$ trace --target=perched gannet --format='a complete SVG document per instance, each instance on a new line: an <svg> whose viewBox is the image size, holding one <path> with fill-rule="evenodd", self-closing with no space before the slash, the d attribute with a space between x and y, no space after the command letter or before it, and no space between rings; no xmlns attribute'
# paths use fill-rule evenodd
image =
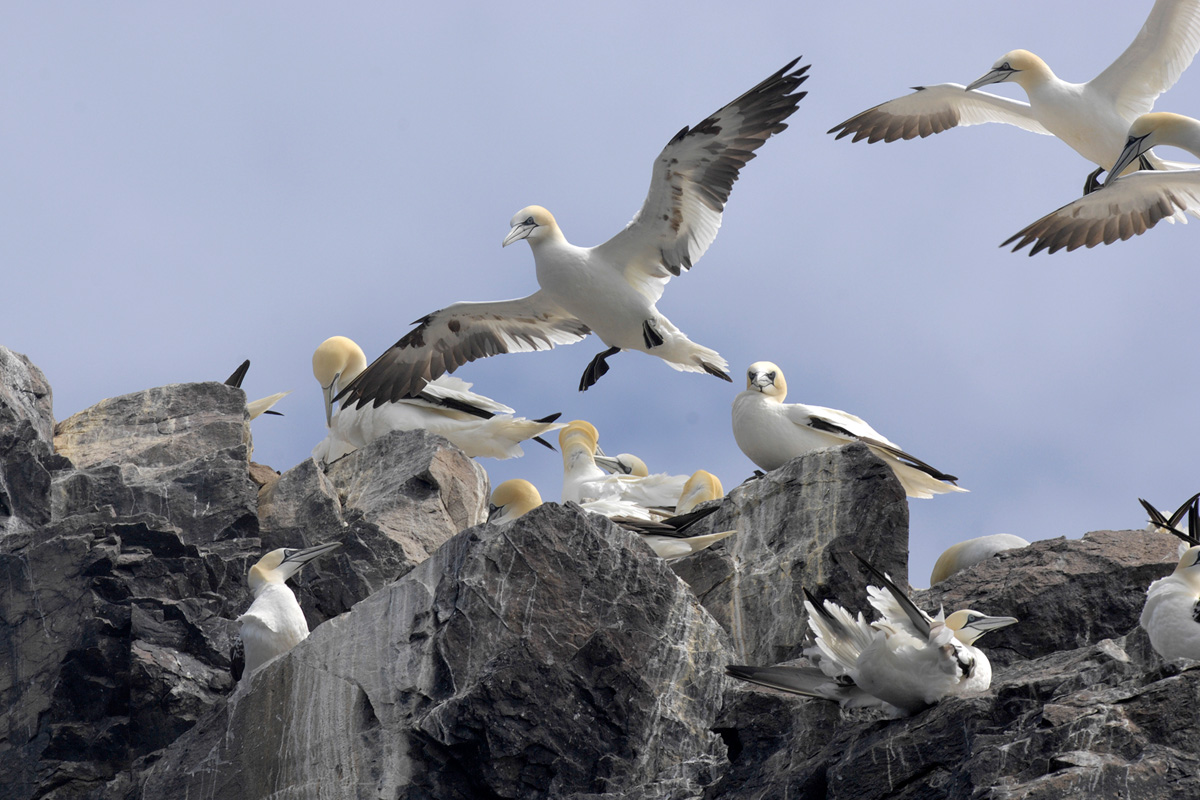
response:
<svg viewBox="0 0 1200 800"><path fill-rule="evenodd" d="M1133 119L1151 110L1157 97L1172 86L1191 62L1200 46L1200 0L1156 0L1147 20L1129 47L1106 69L1091 80L1077 85L1057 78L1042 59L1027 50L1014 50L1000 57L986 74L965 87L955 82L916 88L916 92L884 103L846 120L829 131L839 138L853 133L853 142L865 138L870 142L924 137L953 127L995 122L1011 124L1036 133L1055 135L1098 167L1085 184L1085 193L1096 188L1098 176L1115 162ZM1029 104L976 90L981 86L1006 81L1017 83L1027 92ZM1155 169L1170 168L1170 164L1148 155L1143 166Z"/></svg>
<svg viewBox="0 0 1200 800"><path fill-rule="evenodd" d="M1200 497L1200 492L1186 500L1168 519L1146 500L1139 498L1139 502L1148 513L1150 522L1148 529L1160 529L1173 535L1180 539L1179 552L1180 557L1189 547L1200 545L1200 512L1197 502ZM1179 524L1186 518L1186 531Z"/></svg>
<svg viewBox="0 0 1200 800"><path fill-rule="evenodd" d="M472 457L484 456L502 459L523 455L519 442L532 438L549 447L539 436L563 426L554 422L558 414L537 420L513 417L513 409L470 390L471 384L445 374L426 385L418 395L365 407L354 407L344 403L335 415L332 406L340 386L346 385L366 368L365 355L358 345L347 337L335 336L323 341L313 354L313 373L323 391L329 434L313 449L313 457L320 463L330 463L391 431L423 428L443 436Z"/></svg>
<svg viewBox="0 0 1200 800"><path fill-rule="evenodd" d="M787 386L781 369L772 362L760 361L750 365L747 375L747 389L737 395L733 403L732 418L734 438L743 453L762 469L773 470L802 454L820 448L839 445L860 440L889 465L910 497L929 498L939 493L968 491L950 483L958 478L939 471L903 451L858 417L839 410L801 404L784 404Z"/></svg>
<svg viewBox="0 0 1200 800"><path fill-rule="evenodd" d="M649 477L649 469L645 462L638 456L628 453L621 453L615 456L607 456L601 449L597 448L595 459L596 464L609 473L616 474L631 475L637 477Z"/></svg>
<svg viewBox="0 0 1200 800"><path fill-rule="evenodd" d="M251 673L272 658L286 652L308 636L309 631L306 620L293 592L285 582L310 561L341 546L340 542L333 542L304 549L276 549L266 554L249 570L248 583L255 599L247 611L235 620L240 624L240 642L244 655L244 672ZM236 656L236 649L239 643L235 641L234 680L240 679L243 670Z"/></svg>
<svg viewBox="0 0 1200 800"><path fill-rule="evenodd" d="M273 394L255 401L246 403L249 419L253 420L259 416L265 414L282 416L281 412L271 410L272 406L281 399L292 392L287 391ZM223 383L236 388L240 388L250 365L250 360L246 359Z"/></svg>
<svg viewBox="0 0 1200 800"><path fill-rule="evenodd" d="M627 530L639 534L657 555L666 560L673 560L699 551L733 534L735 530L690 537L683 535L688 527L711 512L710 510L654 521L647 516L629 516L630 512L637 515L640 509L627 501L602 500L578 505L586 511L608 517ZM510 479L498 485L491 495L488 521L494 524L503 524L516 519L542 504L540 493L532 483L523 479Z"/></svg>
<svg viewBox="0 0 1200 800"><path fill-rule="evenodd" d="M784 691L832 700L851 707L880 705L896 716L916 713L947 696L983 691L991 685L991 666L984 652L973 645L985 633L1017 622L1016 618L988 616L967 608L946 616L931 617L919 609L891 580L863 560L865 567L887 588L868 587L869 601L882 618L868 625L860 612L856 617L829 599L822 605L806 590L805 608L817 644L805 653L819 662L819 667L759 667L732 665L725 668L730 676Z"/></svg>
<svg viewBox="0 0 1200 800"><path fill-rule="evenodd" d="M562 501L582 503L605 500L618 500L631 502L646 509L674 509L689 477L680 475L673 476L662 473L642 476L619 474L609 474L597 464L598 433L594 426L583 420L576 420L566 425L559 433L559 442L564 464Z"/></svg>
<svg viewBox="0 0 1200 800"><path fill-rule="evenodd" d="M970 539L952 545L937 559L930 578L931 585L942 581L954 574L984 560L1001 551L1026 547L1030 543L1021 537L1009 534L995 534Z"/></svg>
<svg viewBox="0 0 1200 800"><path fill-rule="evenodd" d="M1146 602L1140 617L1140 625L1148 634L1153 647L1163 659L1170 661L1183 658L1200 660L1200 546L1192 546L1183 553L1173 573L1152 583L1148 589Z"/></svg>
<svg viewBox="0 0 1200 800"><path fill-rule="evenodd" d="M1125 146L1109 171L1121 177L1108 179L1102 190L1085 195L1032 223L1002 243L1001 248L1015 242L1014 252L1032 243L1030 257L1043 250L1053 253L1061 249L1072 250L1125 240L1145 232L1162 220L1187 222L1187 214L1200 218L1200 168L1178 168L1161 171L1144 171L1122 174L1122 170L1147 154L1156 145L1179 146L1200 158L1200 120L1167 112L1155 112L1139 116L1129 128Z"/></svg>
<svg viewBox="0 0 1200 800"><path fill-rule="evenodd" d="M638 350L661 357L676 370L706 372L729 381L725 362L716 352L693 343L654 307L669 279L694 265L713 241L720 225L723 209L739 171L769 137L787 128L783 121L794 112L805 92L794 92L806 78L807 65L793 70L798 58L691 129L686 126L669 141L654 163L650 190L641 209L623 231L601 245L585 249L568 243L549 211L532 205L515 214L503 246L525 238L533 250L540 290L525 298L484 303L457 303L423 317L415 328L384 353L343 393L358 406L416 396L424 383L469 361L502 353L542 350L578 341L593 332L609 347L589 364L579 385L583 391L608 370L604 359L622 350Z"/></svg>
<svg viewBox="0 0 1200 800"><path fill-rule="evenodd" d="M690 476L681 493L675 508L676 514L684 514L691 511L701 504L724 497L723 487L719 479L711 473L704 470L698 470Z"/></svg>

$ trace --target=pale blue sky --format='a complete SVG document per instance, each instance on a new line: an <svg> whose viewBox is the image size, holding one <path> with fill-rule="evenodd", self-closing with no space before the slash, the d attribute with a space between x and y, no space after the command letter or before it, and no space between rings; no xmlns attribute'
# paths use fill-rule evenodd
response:
<svg viewBox="0 0 1200 800"><path fill-rule="evenodd" d="M1020 227L1075 197L1091 165L1054 139L989 125L893 145L837 142L824 131L853 114L923 83L973 81L1013 47L1037 51L1064 80L1087 80L1130 43L1152 3L1014 0L999 7L957 2L891 3L595 3L579 9L497 4L155 3L6 3L0 13L0 185L1 343L30 356L52 381L60 420L106 397L173 382L223 378L245 357L254 361L245 385L251 397L295 389L278 407L287 416L255 422L256 459L286 471L325 434L320 395L310 370L311 351L330 334L351 336L373 357L406 332L411 321L450 302L523 296L536 287L528 246L499 247L513 212L533 202L549 207L572 242L594 245L618 231L641 205L654 156L675 131L704 117L797 55L812 65L809 92L785 132L766 143L734 189L720 236L693 271L670 283L659 307L693 339L724 354L738 383L678 372L637 352L613 357L611 373L583 396L574 387L600 341L470 364L456 374L531 418L555 411L596 423L606 450L637 452L657 471L712 470L731 488L753 469L732 440L728 411L750 361L772 359L787 373L792 400L843 408L936 467L957 474L971 493L912 502L913 582L923 585L937 553L958 539L1004 531L1033 539L1144 525L1139 495L1169 508L1200 488L1196 377L1199 226L1163 226L1133 241L1095 250L1030 259L996 247ZM528 476L553 500L562 488L560 456L533 445L523 460L482 462L494 481ZM1200 74L1193 67L1156 107L1200 117Z"/></svg>

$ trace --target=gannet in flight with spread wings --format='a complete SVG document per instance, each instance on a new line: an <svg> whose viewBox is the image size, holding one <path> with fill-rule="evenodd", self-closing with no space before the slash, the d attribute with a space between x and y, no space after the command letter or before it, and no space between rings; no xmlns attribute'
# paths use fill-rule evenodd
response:
<svg viewBox="0 0 1200 800"><path fill-rule="evenodd" d="M988 616L970 609L933 617L920 610L902 590L870 564L858 558L885 588L868 587L869 601L881 617L868 625L860 612L856 617L831 600L821 604L806 590L805 608L817 643L805 653L819 662L819 667L761 667L730 665L725 670L734 677L787 692L833 700L850 707L882 706L895 716L914 714L947 696L983 691L989 688L992 674L988 657L974 644L984 633L1016 623L1016 618Z"/></svg>
<svg viewBox="0 0 1200 800"><path fill-rule="evenodd" d="M772 362L760 361L750 365L747 375L747 389L737 395L733 403L732 418L734 438L743 453L761 469L772 470L803 454L816 449L861 441L890 466L909 497L930 498L935 494L968 491L950 483L957 477L939 471L903 451L856 416L839 410L801 404L786 404L787 385L781 369Z"/></svg>
<svg viewBox="0 0 1200 800"><path fill-rule="evenodd" d="M853 142L865 138L870 142L924 137L957 126L999 122L1058 137L1097 167L1085 184L1085 193L1097 188L1099 175L1113 164L1124 143L1130 124L1140 115L1152 110L1156 98L1172 86L1191 62L1200 46L1200 0L1156 0L1147 20L1129 47L1106 69L1090 81L1076 85L1059 79L1041 58L1026 50L1013 50L996 61L990 71L967 86L951 83L916 88L916 92L881 104L844 121L829 131L839 138L853 134ZM1007 81L1021 85L1030 100L1026 103L975 90L985 85ZM1141 167L1158 169L1178 167L1147 153Z"/></svg>
<svg viewBox="0 0 1200 800"><path fill-rule="evenodd" d="M286 652L308 636L309 632L307 622L293 592L286 584L286 580L312 560L341 546L340 542L332 542L304 549L276 549L264 555L249 571L248 583L255 598L248 610L236 619L240 626L240 640L234 642L233 671L235 680L240 680L243 673L251 673L272 658ZM239 643L241 647L240 660L238 650Z"/></svg>
<svg viewBox="0 0 1200 800"><path fill-rule="evenodd" d="M347 337L334 336L319 345L313 356L313 374L322 388L329 431L326 438L313 449L313 457L320 463L329 463L394 430L425 429L443 436L471 457L484 456L502 459L523 455L519 442L532 438L553 450L539 435L564 427L554 421L559 414L537 420L512 417L513 409L470 390L471 384L449 375L441 375L415 396L366 407L357 407L344 403L337 413L333 412L334 396L366 367L366 358L360 347Z"/></svg>
<svg viewBox="0 0 1200 800"><path fill-rule="evenodd" d="M1110 172L1121 177L1108 179L1102 189L1083 196L1032 223L1002 243L1001 248L1013 243L1014 252L1032 243L1030 257L1043 250L1053 253L1061 249L1072 250L1125 240L1145 232L1162 220L1187 222L1187 215L1200 218L1200 167L1121 173L1127 166L1144 157L1157 145L1178 146L1200 158L1200 120L1167 112L1154 112L1140 116L1130 127L1125 146L1116 159Z"/></svg>
<svg viewBox="0 0 1200 800"><path fill-rule="evenodd" d="M715 351L693 343L654 306L669 279L692 267L713 241L721 223L723 209L740 170L770 136L787 128L783 121L793 113L805 92L794 91L806 80L807 65L793 70L798 58L692 128L685 127L671 139L654 162L650 189L641 209L625 229L604 243L587 249L568 243L549 210L532 205L515 214L503 246L525 238L533 249L539 290L526 298L492 302L458 302L426 316L343 391L345 404L380 404L418 395L427 382L472 360L504 353L542 350L579 341L593 332L608 346L586 369L579 387L584 391L608 370L605 359L621 350L638 350L660 357L676 370L705 372L727 380L725 361Z"/></svg>
<svg viewBox="0 0 1200 800"><path fill-rule="evenodd" d="M1139 622L1148 635L1154 649L1166 661L1184 658L1200 661L1200 546L1192 546L1184 552L1172 574L1152 582L1147 591L1147 597Z"/></svg>

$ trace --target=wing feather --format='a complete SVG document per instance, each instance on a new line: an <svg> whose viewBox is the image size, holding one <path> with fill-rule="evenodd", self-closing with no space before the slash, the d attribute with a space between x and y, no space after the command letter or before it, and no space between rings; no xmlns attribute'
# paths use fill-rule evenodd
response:
<svg viewBox="0 0 1200 800"><path fill-rule="evenodd" d="M1088 86L1110 97L1128 119L1150 112L1157 97L1172 86L1192 61L1200 46L1200 0L1156 0L1147 20L1131 44L1113 63L1090 82Z"/></svg>
<svg viewBox="0 0 1200 800"><path fill-rule="evenodd" d="M968 92L962 84L944 83L925 87L914 87L915 92L886 102L853 116L828 131L839 139L852 134L854 143L865 138L870 144L879 141L891 142L901 139L923 138L952 128L993 122L1013 125L1035 133L1051 135L1045 127L1035 119L1028 103L977 90Z"/></svg>

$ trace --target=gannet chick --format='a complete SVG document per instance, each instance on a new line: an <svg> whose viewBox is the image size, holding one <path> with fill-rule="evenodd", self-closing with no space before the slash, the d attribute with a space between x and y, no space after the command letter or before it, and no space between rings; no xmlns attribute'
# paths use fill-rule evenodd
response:
<svg viewBox="0 0 1200 800"><path fill-rule="evenodd" d="M751 364L747 373L747 389L737 395L733 403L732 420L734 437L740 449L751 461L764 470L775 470L797 456L819 448L842 445L852 441L861 441L890 466L909 497L930 498L935 494L968 491L952 484L957 478L937 470L900 449L856 416L839 410L801 404L785 404L787 386L781 369L772 362L761 361Z"/></svg>
<svg viewBox="0 0 1200 800"><path fill-rule="evenodd" d="M1188 548L1200 544L1200 538L1196 538L1200 531L1200 508L1197 503L1200 492L1187 500L1173 512L1170 518L1166 517L1146 500L1139 498L1139 502L1149 515L1149 530L1162 530L1175 536L1180 539L1178 552L1181 557ZM1181 522L1187 528L1181 527Z"/></svg>
<svg viewBox="0 0 1200 800"><path fill-rule="evenodd" d="M643 476L607 473L597 464L598 432L594 426L583 420L576 420L566 425L559 433L559 442L564 464L562 501L582 503L605 500L618 500L631 502L646 509L674 509L688 476L673 476L662 473Z"/></svg>
<svg viewBox="0 0 1200 800"><path fill-rule="evenodd" d="M958 572L983 561L999 552L1028 546L1029 542L1021 537L1009 534L995 534L970 539L952 545L937 559L930 578L930 585L938 583Z"/></svg>
<svg viewBox="0 0 1200 800"><path fill-rule="evenodd" d="M276 393L252 402L247 402L247 411L251 421L264 414L283 416L280 412L271 410L274 404L292 392L290 391ZM248 371L251 361L247 359L223 382L227 385L241 389L244 378Z"/></svg>
<svg viewBox="0 0 1200 800"><path fill-rule="evenodd" d="M285 582L310 561L341 546L341 542L332 542L304 549L280 548L267 553L249 570L248 583L255 598L248 610L235 620L240 624L240 640L244 655L244 670L249 675L272 658L286 652L308 636L309 631L306 620L293 592ZM235 656L234 661L234 680L239 680L243 672Z"/></svg>
<svg viewBox="0 0 1200 800"><path fill-rule="evenodd" d="M1147 156L1155 145L1178 146L1200 158L1200 120L1168 112L1155 112L1139 116L1129 128L1125 145L1110 169L1110 175L1120 175L1105 182L1103 190L1086 195L1035 221L1002 243L1001 248L1013 243L1013 252L1031 244L1030 257L1043 250L1050 253L1122 241L1145 232L1162 220L1187 222L1187 216L1200 217L1200 168L1186 168L1177 164L1168 170L1121 173Z"/></svg>
<svg viewBox="0 0 1200 800"><path fill-rule="evenodd" d="M1054 135L1098 167L1085 182L1085 193L1096 189L1098 176L1114 163L1133 119L1151 110L1157 97L1172 86L1191 62L1200 46L1200 2L1196 0L1156 0L1147 20L1129 47L1106 69L1090 81L1076 85L1059 79L1041 58L1026 50L1014 50L1000 57L986 74L966 86L953 83L916 88L916 92L884 103L846 120L829 131L839 138L853 133L853 142L865 138L870 142L923 137L955 127L992 122L1011 124L1036 133ZM979 87L1007 81L1021 85L1030 102L1026 103L979 91ZM1172 168L1171 164L1148 155L1144 166L1154 169Z"/></svg>
<svg viewBox="0 0 1200 800"><path fill-rule="evenodd" d="M696 470L685 484L675 508L677 514L684 514L690 512L698 506L712 500L722 499L725 494L720 480L713 474L704 470Z"/></svg>
<svg viewBox="0 0 1200 800"><path fill-rule="evenodd" d="M768 138L780 132L805 93L795 91L806 79L807 65L794 69L798 58L698 124L673 136L654 162L649 194L629 225L606 242L590 249L569 244L550 211L531 204L513 216L502 246L525 239L533 251L539 290L526 298L493 302L456 303L426 316L343 392L358 406L416 396L427 382L474 359L505 353L534 351L577 342L593 332L608 346L587 367L578 387L585 391L608 370L606 358L622 350L638 350L661 358L675 370L707 373L728 381L727 364L714 350L693 343L655 307L669 279L692 267L711 245L721 224L723 210L740 170Z"/></svg>
<svg viewBox="0 0 1200 800"><path fill-rule="evenodd" d="M856 617L829 599L822 605L806 590L805 606L816 644L805 653L819 662L819 667L758 667L734 665L726 667L728 675L783 691L837 701L846 707L881 706L893 716L912 715L948 696L983 691L990 687L991 667L985 653L973 644L985 633L1017 622L1016 618L988 616L967 608L945 618L926 615L888 578L866 562L862 562L887 591L874 586L868 588L871 604L882 617L868 625L860 612Z"/></svg>
<svg viewBox="0 0 1200 800"><path fill-rule="evenodd" d="M538 437L563 426L554 422L558 414L536 420L514 417L512 409L489 398L471 391L471 384L445 374L425 386L419 395L359 408L345 403L334 415L332 407L339 388L351 382L366 366L365 355L358 345L346 337L334 336L322 342L313 355L313 374L322 388L329 434L313 449L313 457L320 463L329 463L394 430L426 429L443 436L471 457L484 456L503 459L524 455L519 442L532 438L547 447L552 447Z"/></svg>
<svg viewBox="0 0 1200 800"><path fill-rule="evenodd" d="M1148 589L1146 602L1140 617L1140 625L1147 633L1154 649L1165 660L1187 659L1200 660L1200 571L1200 546L1192 546L1184 552L1172 574L1153 582Z"/></svg>
<svg viewBox="0 0 1200 800"><path fill-rule="evenodd" d="M689 537L684 534L688 527L716 509L654 521L647 516L629 516L641 514L641 510L628 501L602 500L579 505L588 513L596 513L607 517L628 531L639 534L658 556L669 561L697 552L733 534L734 530ZM498 485L491 495L488 522L495 524L503 524L514 520L542 504L540 493L529 481L522 479L511 479Z"/></svg>

